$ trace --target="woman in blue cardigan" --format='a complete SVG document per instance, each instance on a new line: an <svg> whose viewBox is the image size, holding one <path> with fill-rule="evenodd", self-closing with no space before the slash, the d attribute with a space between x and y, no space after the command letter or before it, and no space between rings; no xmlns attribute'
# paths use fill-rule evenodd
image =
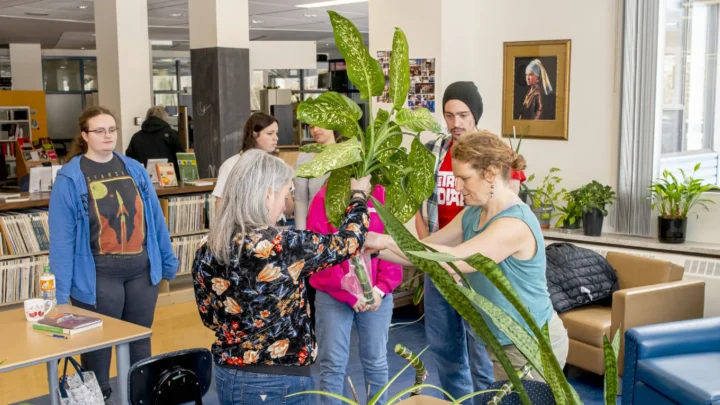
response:
<svg viewBox="0 0 720 405"><path fill-rule="evenodd" d="M147 327L152 326L160 279L174 279L179 262L174 254L165 220L147 171L137 162L115 152L118 128L113 113L102 107L91 107L83 112L79 119L80 134L75 139L68 156L54 183L49 206L50 246L50 262L56 277L58 305L71 301L74 306ZM84 368L95 372L106 399L110 396L109 374L111 348L81 355ZM151 355L150 338L130 343L130 359L132 364Z"/></svg>

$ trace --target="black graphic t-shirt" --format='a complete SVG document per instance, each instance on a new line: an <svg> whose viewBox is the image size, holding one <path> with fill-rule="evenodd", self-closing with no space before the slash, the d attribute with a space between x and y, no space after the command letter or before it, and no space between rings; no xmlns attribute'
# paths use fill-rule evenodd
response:
<svg viewBox="0 0 720 405"><path fill-rule="evenodd" d="M125 165L116 155L107 163L98 163L85 157L81 158L81 168L88 184L88 205L90 221L90 245L95 260L97 274L115 274L146 270L150 267L146 247L146 233L144 217L144 205L134 180L126 171Z"/></svg>

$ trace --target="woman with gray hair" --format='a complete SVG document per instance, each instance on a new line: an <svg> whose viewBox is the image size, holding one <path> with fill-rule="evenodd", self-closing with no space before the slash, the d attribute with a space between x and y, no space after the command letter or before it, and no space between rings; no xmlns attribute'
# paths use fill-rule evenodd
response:
<svg viewBox="0 0 720 405"><path fill-rule="evenodd" d="M309 365L315 361L317 349L306 292L307 279L313 273L339 264L358 254L364 243L369 223L366 201L370 186L370 176L351 182L351 199L344 222L335 234L326 234L277 228L273 226L282 214L294 175L294 170L280 159L258 149L251 149L242 154L229 174L223 200L207 240L197 251L192 271L197 303L202 322L216 333L216 340L212 347L217 391L221 405L232 404L283 403L289 405L307 403L307 398L284 396L312 388Z"/></svg>
<svg viewBox="0 0 720 405"><path fill-rule="evenodd" d="M538 120L542 118L543 106L543 98L550 95L553 91L548 75L542 63L539 59L534 59L528 65L525 71L526 82L529 88L522 105L518 119L521 120Z"/></svg>
<svg viewBox="0 0 720 405"><path fill-rule="evenodd" d="M179 173L177 161L176 153L185 151L178 132L173 129L167 121L169 117L163 106L154 106L149 109L146 114L146 118L141 127L141 131L134 134L125 153L129 157L134 159L146 166L149 159L160 159L165 158L169 163L173 163L176 173ZM148 168L154 172L155 167Z"/></svg>

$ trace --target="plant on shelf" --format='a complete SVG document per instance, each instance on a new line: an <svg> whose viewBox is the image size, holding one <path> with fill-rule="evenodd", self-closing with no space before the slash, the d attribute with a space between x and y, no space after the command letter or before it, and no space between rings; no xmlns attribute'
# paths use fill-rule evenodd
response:
<svg viewBox="0 0 720 405"><path fill-rule="evenodd" d="M556 228L577 229L581 226L584 214L582 208L578 202L577 196L579 189L576 189L565 194L563 199L567 202L564 207L557 207L559 213L556 214L559 218L556 224Z"/></svg>
<svg viewBox="0 0 720 405"><path fill-rule="evenodd" d="M417 211L421 203L431 195L435 184L434 171L435 157L418 138L421 131L440 132L440 126L428 109L421 108L414 110L403 108L410 87L408 43L402 29L396 28L393 40L388 87L392 105L390 112L379 108L376 118L372 116L372 97L382 95L385 87L385 77L381 66L370 54L358 29L347 19L332 11L328 11L334 34L335 42L346 62L348 78L360 90L360 98L367 101L370 114L369 125L364 133L358 122L363 114L361 108L349 98L336 92L328 91L316 98L303 101L297 108L297 119L310 125L341 132L348 140L341 143L326 145L312 144L304 146L301 151L316 153L314 159L298 168L297 177L316 178L330 173L327 183L325 206L328 219L336 228L340 225L350 198L350 177L360 178L371 174L373 186L379 184L386 188L386 202L394 215L404 221L410 220ZM355 272L363 284L368 304L372 303L373 296L361 260L355 260ZM401 146L404 133L414 137L409 152Z"/></svg>
<svg viewBox="0 0 720 405"><path fill-rule="evenodd" d="M566 189L560 187L559 185L562 180L559 176L555 175L560 169L553 167L545 177L539 187L533 190L529 190L529 195L531 199L531 208L540 222L541 227L545 229L549 228L552 214L556 207L556 201L560 200L566 192ZM534 175L530 177L535 178Z"/></svg>
<svg viewBox="0 0 720 405"><path fill-rule="evenodd" d="M693 177L700 168L701 164L697 163L694 167L692 174L688 175L681 169L682 180L667 170L663 171L662 178L655 180L649 188L652 209L658 208L660 214L658 218L658 240L667 243L681 243L685 241L688 214L695 205L703 206L707 211L706 203L714 203L714 201L702 197L704 193L714 190L720 190L717 186L705 183L702 179Z"/></svg>
<svg viewBox="0 0 720 405"><path fill-rule="evenodd" d="M604 185L594 180L575 191L575 200L583 212L583 227L585 236L600 236L602 229L604 218L608 213L606 206L612 204L616 198L616 194L610 186Z"/></svg>

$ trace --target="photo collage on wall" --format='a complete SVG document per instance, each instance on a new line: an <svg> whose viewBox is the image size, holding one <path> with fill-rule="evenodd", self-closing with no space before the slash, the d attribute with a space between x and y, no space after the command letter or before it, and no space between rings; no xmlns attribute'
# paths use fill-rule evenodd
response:
<svg viewBox="0 0 720 405"><path fill-rule="evenodd" d="M428 58L424 59L409 59L410 79L410 87L408 92L407 107L411 109L426 108L431 112L435 113L435 58ZM385 76L385 86L383 94L377 97L377 101L383 103L388 103L392 102L389 96L389 78L391 51L378 51L377 56Z"/></svg>

